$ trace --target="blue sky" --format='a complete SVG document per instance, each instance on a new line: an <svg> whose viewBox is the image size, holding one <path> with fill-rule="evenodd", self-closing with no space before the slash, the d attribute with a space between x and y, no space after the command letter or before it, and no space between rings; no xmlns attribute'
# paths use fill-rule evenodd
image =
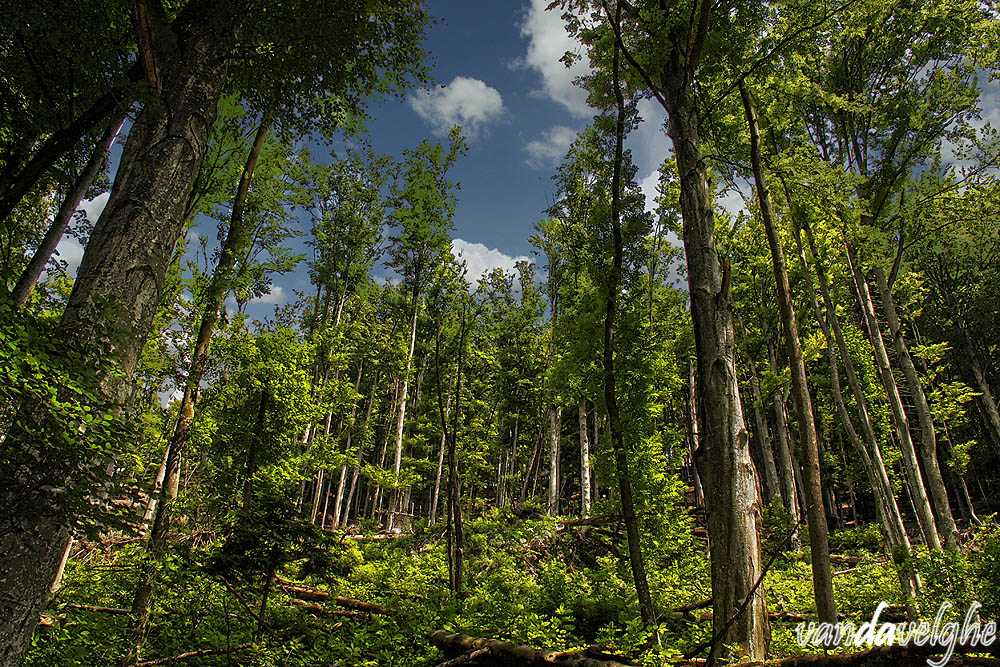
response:
<svg viewBox="0 0 1000 667"><path fill-rule="evenodd" d="M398 155L402 149L430 137L442 140L451 124L461 124L470 141L467 155L455 166L452 175L461 185L454 225L455 248L469 264L469 278L474 281L482 271L496 267L511 268L517 259L533 258L528 238L554 197L553 175L576 133L590 122L595 111L586 106L586 93L574 85L573 80L588 70L585 57L570 70L559 60L566 51L580 49L566 34L559 10L545 11L548 0L499 1L481 0L429 0L428 11L438 21L428 28L426 46L431 54L430 68L436 84L431 90L413 90L403 99L391 98L371 107L370 139L376 151ZM662 131L663 115L652 102L642 102L639 110L646 120L629 141L646 193L653 193L656 169L669 151L669 143ZM293 298L292 290L310 292L304 264L293 274L276 277L273 293L248 309L253 317L264 317L274 304ZM68 238L60 247L61 256L75 269L83 252L78 244ZM106 194L82 206L94 220L106 200ZM207 224L202 235L215 236L213 223ZM385 274L384 267L376 267L376 274Z"/></svg>

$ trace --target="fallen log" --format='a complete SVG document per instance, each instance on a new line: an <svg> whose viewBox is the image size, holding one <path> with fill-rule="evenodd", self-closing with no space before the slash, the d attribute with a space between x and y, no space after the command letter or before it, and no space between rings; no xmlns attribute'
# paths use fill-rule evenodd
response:
<svg viewBox="0 0 1000 667"><path fill-rule="evenodd" d="M622 656L611 656L603 653L597 658L590 656L591 648L578 651L561 652L539 649L502 640L476 637L439 630L428 634L428 638L432 644L439 648L447 655L465 660L457 662L450 661L451 665L471 664L487 666L506 667L514 666L541 667L556 665L571 667L626 667L630 664ZM488 653L482 653L482 649L488 649Z"/></svg>
<svg viewBox="0 0 1000 667"><path fill-rule="evenodd" d="M253 642L250 642L231 647L212 649L202 649L188 652L169 657L146 661L137 663L137 667L151 667L189 659L212 655L226 654L236 652L253 646Z"/></svg>
<svg viewBox="0 0 1000 667"><path fill-rule="evenodd" d="M76 610L89 611L112 614L127 615L132 613L132 609L117 608L89 605L67 602L61 604L62 607L68 610Z"/></svg>

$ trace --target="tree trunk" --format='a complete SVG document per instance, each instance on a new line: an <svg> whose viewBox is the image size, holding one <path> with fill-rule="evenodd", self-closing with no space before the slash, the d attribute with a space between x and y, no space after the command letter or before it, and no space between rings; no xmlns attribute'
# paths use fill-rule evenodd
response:
<svg viewBox="0 0 1000 667"><path fill-rule="evenodd" d="M853 250L849 244L845 244L848 261L854 282L855 294L862 309L867 334L874 351L879 377L887 395L891 410L897 438L903 455L902 466L913 506L926 544L930 549L941 551L941 545L934 516L926 492L919 464L910 434L908 422L896 383L891 371L888 356L877 321L867 282L860 269Z"/></svg>
<svg viewBox="0 0 1000 667"><path fill-rule="evenodd" d="M108 127L94 148L84 168L66 194L58 212L49 227L42 241L20 276L11 295L16 308L21 309L27 300L40 275L66 230L74 213L104 164L112 142L121 126L120 122Z"/></svg>
<svg viewBox="0 0 1000 667"><path fill-rule="evenodd" d="M920 450L926 482L936 514L937 523L944 534L945 544L950 548L956 548L958 544L958 532L952 512L944 480L938 460L936 435L933 420L927 400L909 352L908 346L902 332L893 298L884 273L880 267L876 266L874 272L883 308L900 365L912 398L920 427Z"/></svg>
<svg viewBox="0 0 1000 667"><path fill-rule="evenodd" d="M713 630L722 645L733 646L738 655L751 659L764 659L770 634L763 589L750 593L762 572L759 536L761 519L757 476L749 452L749 437L744 423L736 373L729 267L720 262L715 240L715 223L705 161L700 150L698 114L694 102L691 80L694 63L683 65L668 62L661 77L669 114L669 126L680 182L680 200L698 366L698 386L701 441L696 462L711 503L707 503L707 519L710 542L714 610ZM735 620L726 628L727 621L735 616Z"/></svg>
<svg viewBox="0 0 1000 667"><path fill-rule="evenodd" d="M760 141L757 116L746 84L741 81L739 87L750 135L750 156L761 216L770 247L773 269L777 286L779 310L785 335L787 355L791 372L792 395L798 419L800 440L804 457L805 493L807 521L810 541L814 594L819 620L831 624L837 622L836 606L834 601L829 553L827 517L824 506L819 453L819 445L795 312L791 300L791 291L784 255L773 214L767 185L761 164Z"/></svg>
<svg viewBox="0 0 1000 667"><path fill-rule="evenodd" d="M439 502L440 485L442 474L446 447L447 433L446 429L442 428L442 434L439 449L438 461L435 478L435 481L430 500L430 517L429 522L432 526L437 520L437 513ZM443 423L446 423L449 414L453 384L450 383L449 390L442 417Z"/></svg>
<svg viewBox="0 0 1000 667"><path fill-rule="evenodd" d="M613 261L607 284L604 330L603 368L605 400L619 489L621 511L626 532L630 564L642 619L647 630L652 630L655 641L659 643L656 614L652 603L642 551L638 520L636 515L627 453L617 402L614 345L614 334L619 288L622 276L624 251L620 217L621 205L623 149L626 110L619 77L619 46L616 41L613 53L612 76L617 109L616 117L615 150L611 191L611 221ZM616 5L616 17L620 22L621 3Z"/></svg>
<svg viewBox="0 0 1000 667"><path fill-rule="evenodd" d="M393 477L394 481L393 496L393 501L387 521L387 529L392 531L395 521L395 512L398 508L400 491L398 487L402 453L404 425L408 394L408 382L414 353L418 313L418 296L415 292L413 299L413 310L407 359L403 377L403 382L396 425L396 431L395 450L393 466Z"/></svg>
<svg viewBox="0 0 1000 667"><path fill-rule="evenodd" d="M163 20L156 25L163 51L162 94L151 96L130 131L109 201L91 236L58 331L65 348L82 350L85 364L117 369L127 377L134 371L158 305L165 275L183 224L183 208L208 145L210 133L229 62L227 58L241 20L209 11L175 33ZM0 643L7 651L0 661L2 667L20 664L61 559L74 518L66 516L60 500L51 494L30 505L30 515L11 517L12 529L0 538ZM0 505L6 506L7 496L20 497L25 490L38 489L34 469L0 477ZM35 420L29 417L8 432L5 445L23 451L46 449L26 427ZM113 400L120 400L126 384L102 372L102 391ZM59 469L58 464L41 460L37 472Z"/></svg>
<svg viewBox="0 0 1000 667"><path fill-rule="evenodd" d="M581 488L580 492L581 502L581 517L589 517L591 510L591 485L590 452L587 418L586 399L581 398L578 407L578 415L580 450L580 468Z"/></svg>
<svg viewBox="0 0 1000 667"><path fill-rule="evenodd" d="M755 361L747 354L747 362L751 372L750 385L752 403L751 407L754 417L754 423L761 454L761 459L764 465L765 482L764 487L767 491L765 501L770 502L774 495L781 499L781 486L775 461L773 444L771 440L765 413L763 409L763 401L760 390L758 370ZM747 339L747 332L741 317L737 317L744 341Z"/></svg>
<svg viewBox="0 0 1000 667"><path fill-rule="evenodd" d="M695 502L697 506L702 508L706 507L704 490L699 472L696 463L700 446L700 434L698 418L698 398L696 386L696 364L694 360L689 360L688 365L689 374L688 389L688 401L689 443L689 453L694 482L695 496Z"/></svg>
<svg viewBox="0 0 1000 667"><path fill-rule="evenodd" d="M891 551L905 556L910 554L911 546L903 522L869 417L866 398L858 380L829 292L825 272L817 258L815 246L807 227L813 260L826 311L825 319L810 276L809 263L801 239L800 228L796 225L795 236L815 317L825 337L833 398L842 424L861 460L872 491L876 512L884 538ZM844 359L844 365L862 424L865 441L861 439L847 410L842 391L835 347L835 341ZM908 599L915 599L920 593L920 579L915 570L908 566L898 566L897 570L902 590Z"/></svg>
<svg viewBox="0 0 1000 667"><path fill-rule="evenodd" d="M794 522L798 523L800 516L800 508L795 477L795 465L787 425L784 396L783 392L779 389L771 396L775 422L775 432L778 448L779 469L781 478L782 492L786 506ZM773 373L778 374L780 370L778 366L777 357L773 341L768 337L769 362ZM798 537L797 532L793 537L793 542L798 543Z"/></svg>
<svg viewBox="0 0 1000 667"><path fill-rule="evenodd" d="M547 512L551 517L559 514L560 454L562 408L549 407L549 474L547 500Z"/></svg>

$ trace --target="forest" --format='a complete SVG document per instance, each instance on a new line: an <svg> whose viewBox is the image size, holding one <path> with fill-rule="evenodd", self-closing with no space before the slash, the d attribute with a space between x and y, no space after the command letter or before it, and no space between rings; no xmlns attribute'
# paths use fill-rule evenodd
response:
<svg viewBox="0 0 1000 667"><path fill-rule="evenodd" d="M551 175L557 195L531 224L534 259L475 277L453 249L459 166L472 149L461 126L383 155L367 139L373 104L434 83L424 36L434 19L422 1L112 0L101 2L0 2L0 666L204 666L713 665L1000 665L994 627L1000 613L1000 335L1000 136L990 124L1000 63L1000 8L991 0L555 0L547 10L560 16L590 67L582 81L593 116ZM655 201L644 197L628 142L646 102L662 110L672 151L662 156ZM884 628L922 623L930 641L852 641L803 629L877 622ZM295 269L307 270L310 288L256 320L247 307ZM86 248L75 275L55 249L68 234ZM92 224L80 206L104 192L108 203ZM207 220L218 238L192 232ZM742 196L738 212L720 202Z"/></svg>

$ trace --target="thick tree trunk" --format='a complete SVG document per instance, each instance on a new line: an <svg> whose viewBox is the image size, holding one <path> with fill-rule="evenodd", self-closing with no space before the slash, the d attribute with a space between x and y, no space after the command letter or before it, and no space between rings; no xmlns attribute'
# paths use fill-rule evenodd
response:
<svg viewBox="0 0 1000 667"><path fill-rule="evenodd" d="M827 520L823 499L818 439L796 317L791 299L791 291L783 251L772 211L768 188L761 165L760 142L757 117L746 83L740 82L739 86L751 139L750 156L762 221L769 244L776 283L780 315L784 331L791 375L792 395L797 415L804 462L806 512L811 550L811 561L815 601L820 622L837 623L836 605L834 601L829 553Z"/></svg>
<svg viewBox="0 0 1000 667"><path fill-rule="evenodd" d="M941 551L941 545L935 521L910 433L908 420L904 410L875 313L866 278L862 274L853 250L849 244L845 244L847 256L854 282L855 293L863 314L867 335L874 352L880 380L887 394L897 438L903 455L902 466L913 506L926 544L931 549Z"/></svg>
<svg viewBox="0 0 1000 667"><path fill-rule="evenodd" d="M764 659L770 634L763 589L750 593L762 572L759 536L761 519L757 476L749 452L749 437L745 427L736 373L729 268L720 263L715 236L715 223L705 161L700 150L698 114L694 102L689 66L674 64L664 69L662 79L669 115L669 133L673 141L681 191L680 200L697 357L701 441L697 463L707 494L713 501L707 504L714 610L713 628L722 645L735 647L736 654L752 659Z"/></svg>
<svg viewBox="0 0 1000 667"><path fill-rule="evenodd" d="M590 448L587 419L586 399L580 398L578 408L578 415L580 450L580 470L581 488L580 492L581 502L581 516L586 517L590 515L591 507L591 481L590 458Z"/></svg>
<svg viewBox="0 0 1000 667"><path fill-rule="evenodd" d="M183 208L208 145L210 131L227 70L229 50L240 21L228 15L224 19L210 12L184 27L181 40L169 25L156 25L163 51L162 94L151 97L132 127L109 200L91 236L60 326L60 337L66 349L82 349L85 361L132 374L157 309L166 272L183 224ZM30 515L12 518L13 529L0 537L0 644L5 650L0 667L20 664L63 553L73 518L66 516L57 497L51 494L30 506ZM0 506L6 506L7 496L19 497L24 489L38 489L33 470L0 477ZM16 449L46 451L35 435L23 427L8 432L5 445ZM120 401L125 384L109 375L103 375L102 389L108 397ZM40 460L39 472L58 468L58 464ZM27 426L31 418L18 421Z"/></svg>
<svg viewBox="0 0 1000 667"><path fill-rule="evenodd" d="M84 168L66 194L58 212L54 218L40 244L20 276L11 295L16 308L20 309L26 302L41 273L69 225L74 213L104 164L111 144L121 126L121 122L109 125L93 150Z"/></svg>
<svg viewBox="0 0 1000 667"><path fill-rule="evenodd" d="M551 517L559 514L560 464L560 454L562 409L553 406L548 409L549 421L549 471L547 501L547 512Z"/></svg>
<svg viewBox="0 0 1000 667"><path fill-rule="evenodd" d="M874 272L885 316L901 368L914 404L920 428L920 451L925 478L936 515L937 523L944 535L945 543L949 548L956 548L958 544L958 531L953 516L943 475L938 461L936 433L929 405L912 360L899 321L894 301L884 273L880 267L876 266Z"/></svg>

